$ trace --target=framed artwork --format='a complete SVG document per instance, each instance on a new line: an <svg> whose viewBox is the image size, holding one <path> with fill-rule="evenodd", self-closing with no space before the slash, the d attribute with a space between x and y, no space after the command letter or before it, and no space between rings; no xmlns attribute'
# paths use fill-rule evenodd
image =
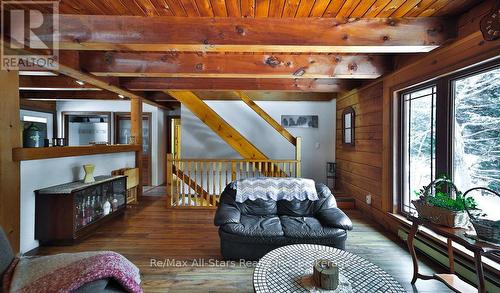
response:
<svg viewBox="0 0 500 293"><path fill-rule="evenodd" d="M346 108L345 108L342 114L342 140L343 144L348 145L354 145L355 139L355 113L353 108L352 107L348 107Z"/></svg>
<svg viewBox="0 0 500 293"><path fill-rule="evenodd" d="M285 127L286 128L318 128L319 124L319 119L317 115L282 115L281 118L281 126Z"/></svg>

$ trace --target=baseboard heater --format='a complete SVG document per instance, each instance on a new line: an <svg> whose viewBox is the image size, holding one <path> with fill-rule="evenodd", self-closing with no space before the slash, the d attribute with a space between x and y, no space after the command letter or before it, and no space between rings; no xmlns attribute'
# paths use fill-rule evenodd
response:
<svg viewBox="0 0 500 293"><path fill-rule="evenodd" d="M447 252L445 248L422 236L417 234L414 243L417 250L423 253L428 257L436 261L445 268L449 269L449 262ZM458 275L464 280L472 284L477 284L477 280L474 263L471 261L455 253L454 255L455 265L455 273ZM485 274L485 284L488 292L500 292L500 280L499 276L489 271L485 268L484 270ZM406 243L409 232L401 227L398 231L398 236ZM424 280L419 280L416 282L421 282Z"/></svg>

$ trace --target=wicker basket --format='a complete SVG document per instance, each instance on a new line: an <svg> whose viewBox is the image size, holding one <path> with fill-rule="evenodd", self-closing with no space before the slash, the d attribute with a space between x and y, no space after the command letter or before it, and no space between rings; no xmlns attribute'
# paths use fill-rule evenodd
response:
<svg viewBox="0 0 500 293"><path fill-rule="evenodd" d="M430 205L423 200L414 200L412 202L416 208L417 211L420 218L424 219L436 224L448 227L457 228L466 227L469 222L467 212L463 211L454 211L448 210L443 208Z"/></svg>
<svg viewBox="0 0 500 293"><path fill-rule="evenodd" d="M500 227L496 221L481 218L467 209L467 212L470 218L470 220L476 232L478 238L484 240L498 244L500 244ZM490 189L482 187L477 187L468 190L464 193L464 197L470 192L476 190L483 190L494 194L500 198L500 194Z"/></svg>
<svg viewBox="0 0 500 293"><path fill-rule="evenodd" d="M431 195L430 194L433 190L433 189L437 184L444 183L448 185L450 189L456 193L458 192L458 190L451 180L444 178L438 178L433 181L428 185L425 188L422 195L424 197L418 200L413 200L412 202L416 209L418 213L419 218L427 220L435 224L453 228L459 228L466 227L469 223L469 219L468 215L466 211L456 211L450 210L443 208L434 206L428 203L427 200Z"/></svg>

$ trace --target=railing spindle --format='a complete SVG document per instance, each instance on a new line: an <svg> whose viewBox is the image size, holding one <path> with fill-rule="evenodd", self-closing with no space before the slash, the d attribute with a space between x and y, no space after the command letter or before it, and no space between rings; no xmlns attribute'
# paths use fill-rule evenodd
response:
<svg viewBox="0 0 500 293"><path fill-rule="evenodd" d="M180 181L181 179L179 175L180 165L180 161L176 161L176 172L177 176L176 181L176 196L178 204L179 204L180 200L181 200L180 195ZM182 205L184 205L184 203L182 200Z"/></svg>
<svg viewBox="0 0 500 293"><path fill-rule="evenodd" d="M211 162L207 162L206 175L207 187L206 191L207 193L207 197L204 202L206 206L209 206L211 201L210 184L210 177L211 167Z"/></svg>
<svg viewBox="0 0 500 293"><path fill-rule="evenodd" d="M215 206L215 197L217 194L216 190L215 192L215 187L217 180L215 175L217 171L217 162L213 161L215 162L212 162L212 172L213 176L212 181L213 184L212 185L213 190L212 191L213 195L212 196L212 206Z"/></svg>
<svg viewBox="0 0 500 293"><path fill-rule="evenodd" d="M200 171L200 175L201 179L200 180L200 184L199 184L201 188L200 192L196 195L197 200L198 199L197 203L200 203L198 204L203 205L203 200L198 200L201 198L203 198L203 175L205 171L205 162L200 162L201 166Z"/></svg>
<svg viewBox="0 0 500 293"><path fill-rule="evenodd" d="M188 206L191 206L191 187L192 183L191 172L191 161L187 161L187 170L188 184L187 188L188 188L187 196L188 200Z"/></svg>
<svg viewBox="0 0 500 293"><path fill-rule="evenodd" d="M217 198L216 196L216 200L218 203L220 196L221 191L222 193L222 162L219 162L218 167L219 186L218 192L216 192Z"/></svg>
<svg viewBox="0 0 500 293"><path fill-rule="evenodd" d="M182 205L185 206L186 204L186 176L185 178L186 172L186 165L183 161L182 163L182 168L181 166L182 172Z"/></svg>

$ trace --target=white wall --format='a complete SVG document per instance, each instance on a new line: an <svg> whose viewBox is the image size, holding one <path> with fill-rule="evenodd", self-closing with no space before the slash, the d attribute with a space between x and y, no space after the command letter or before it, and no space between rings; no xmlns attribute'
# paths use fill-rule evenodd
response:
<svg viewBox="0 0 500 293"><path fill-rule="evenodd" d="M312 178L319 182L326 183L326 161L334 161L335 157L336 100L326 102L296 102L274 101L257 101L256 103L277 121L281 121L281 115L319 115L319 128L286 128L292 135L303 137L302 152L302 177ZM295 159L295 147L284 138L266 122L245 104L241 101L204 101L217 113L271 159ZM189 111L186 107L182 106L181 111L181 153L183 158L242 158L208 127Z"/></svg>
<svg viewBox="0 0 500 293"><path fill-rule="evenodd" d="M128 152L126 153L119 153L59 158L39 160L25 161L21 161L21 190L20 188L21 198L20 249L22 253L26 252L34 248L38 247L38 242L35 238L35 195L34 191L43 188L74 181L83 179L84 173L82 165L87 164L94 164L95 168L94 175L110 175L112 170L128 167L134 168L135 164L135 152Z"/></svg>
<svg viewBox="0 0 500 293"><path fill-rule="evenodd" d="M158 108L145 103L143 103L143 112L148 112L152 113L151 146L152 157L151 160L152 164L151 168L152 178L151 183L155 186L163 184L165 181L164 171L166 156L166 126L165 117L166 113L162 110ZM57 101L57 110L58 132L59 137L63 137L62 120L62 112L76 112L80 111L87 112L91 111L108 112L130 112L130 101L78 100L68 101ZM114 119L112 119L112 131L114 131Z"/></svg>

